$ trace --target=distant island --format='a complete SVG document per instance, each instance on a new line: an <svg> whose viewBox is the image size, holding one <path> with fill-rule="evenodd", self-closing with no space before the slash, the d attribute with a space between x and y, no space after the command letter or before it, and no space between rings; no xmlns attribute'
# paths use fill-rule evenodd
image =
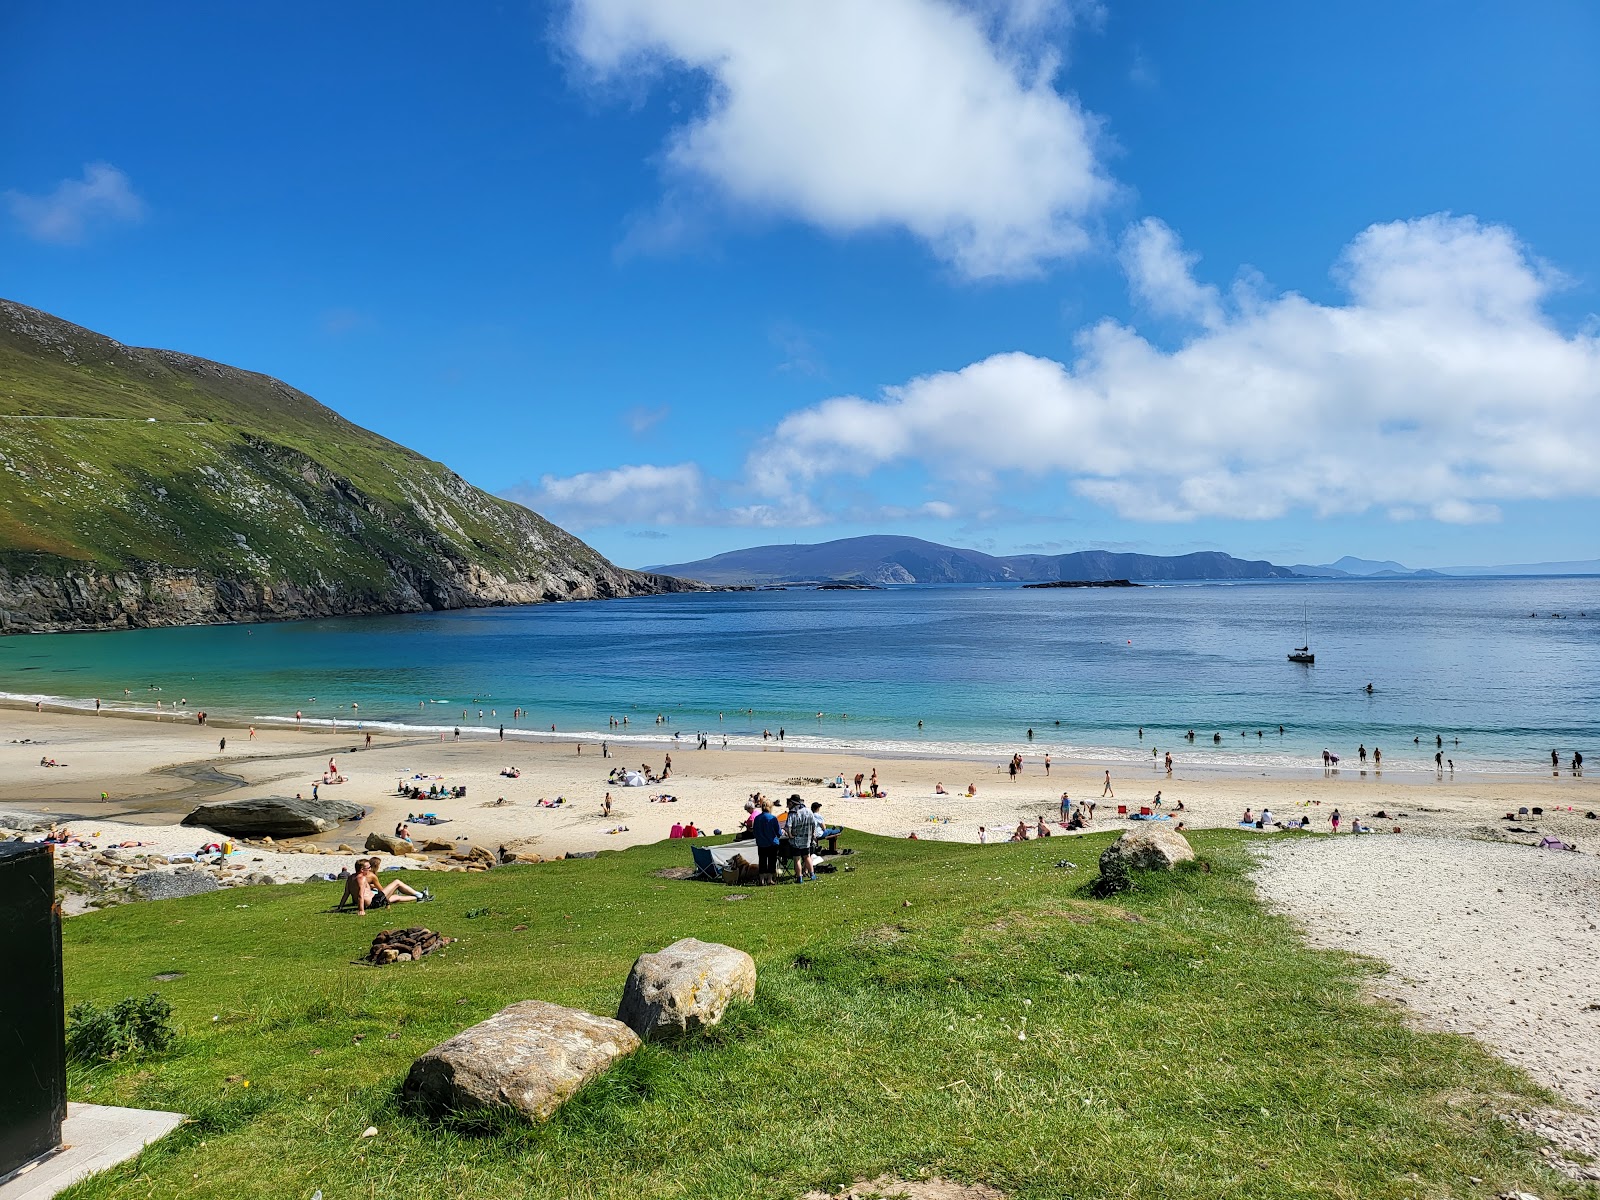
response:
<svg viewBox="0 0 1600 1200"><path fill-rule="evenodd" d="M528 509L475 488L449 468L344 419L306 394L274 378L178 352L131 347L27 306L0 299L0 458L9 468L0 473L0 633L127 628L432 610L702 590L704 585L616 567L591 547Z"/></svg>
<svg viewBox="0 0 1600 1200"><path fill-rule="evenodd" d="M1033 554L998 556L904 536L872 535L808 545L770 545L737 550L693 562L649 568L653 572L697 580L715 586L813 583L818 580L877 585L983 583L1104 583L1110 581L1296 579L1296 572L1269 562L1244 560L1216 551L1173 556L1087 551L1056 555Z"/></svg>
<svg viewBox="0 0 1600 1200"><path fill-rule="evenodd" d="M1096 581L1064 580L1028 583L1021 586L1025 589L1086 588L1125 588L1142 586L1126 579Z"/></svg>

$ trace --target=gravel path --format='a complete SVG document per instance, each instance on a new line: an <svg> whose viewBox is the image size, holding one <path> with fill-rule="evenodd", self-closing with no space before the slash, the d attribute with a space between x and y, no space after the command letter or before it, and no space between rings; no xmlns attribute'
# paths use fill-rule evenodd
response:
<svg viewBox="0 0 1600 1200"><path fill-rule="evenodd" d="M1520 1122L1600 1163L1600 937L1600 857L1453 838L1372 836L1273 842L1263 847L1257 881L1264 898L1302 923L1312 944L1369 955L1388 963L1392 972L1376 981L1374 991L1401 1002L1431 1025L1474 1037L1585 1111L1516 1114ZM1600 1178L1600 1169L1567 1164L1565 1170L1580 1177Z"/></svg>

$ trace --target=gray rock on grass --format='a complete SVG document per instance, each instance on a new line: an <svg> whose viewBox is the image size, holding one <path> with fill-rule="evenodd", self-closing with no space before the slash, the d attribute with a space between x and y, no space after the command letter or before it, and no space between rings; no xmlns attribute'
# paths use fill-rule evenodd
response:
<svg viewBox="0 0 1600 1200"><path fill-rule="evenodd" d="M1102 853L1101 860L1103 865L1108 858L1122 858L1132 870L1170 870L1181 862L1194 860L1196 856L1188 841L1175 830L1154 824L1147 824L1126 832Z"/></svg>
<svg viewBox="0 0 1600 1200"><path fill-rule="evenodd" d="M434 1115L500 1108L511 1109L532 1123L544 1121L580 1087L641 1046L639 1038L622 1022L534 999L516 1003L429 1050L414 1062L402 1087L402 1102L409 1108Z"/></svg>
<svg viewBox="0 0 1600 1200"><path fill-rule="evenodd" d="M636 961L626 982L617 1017L642 1038L661 1040L720 1022L730 1001L754 999L757 972L751 955L730 946L685 938L658 952L641 955Z"/></svg>
<svg viewBox="0 0 1600 1200"><path fill-rule="evenodd" d="M140 899L151 900L170 899L216 891L220 886L216 879L205 871L191 867L179 867L173 870L154 870L141 872L131 879L129 887Z"/></svg>

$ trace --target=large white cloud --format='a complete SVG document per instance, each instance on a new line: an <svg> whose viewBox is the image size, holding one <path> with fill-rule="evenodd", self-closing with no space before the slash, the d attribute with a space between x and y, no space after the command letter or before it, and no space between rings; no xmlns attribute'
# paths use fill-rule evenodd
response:
<svg viewBox="0 0 1600 1200"><path fill-rule="evenodd" d="M544 475L537 486L524 485L506 490L505 497L539 511L560 525L576 529L625 524L660 525L696 524L706 519L706 481L699 467L691 462L667 466L631 465L562 477Z"/></svg>
<svg viewBox="0 0 1600 1200"><path fill-rule="evenodd" d="M1023 275L1088 245L1084 223L1115 190L1096 157L1097 122L1054 86L1060 60L1052 45L1073 11L1053 0L997 0L969 5L933 0L574 0L565 42L578 61L605 80L632 79L666 65L706 73L712 84L705 108L674 131L662 155L672 185L709 190L735 205L797 218L839 234L892 226L907 229L968 277Z"/></svg>
<svg viewBox="0 0 1600 1200"><path fill-rule="evenodd" d="M107 163L91 163L84 166L81 179L64 179L48 193L36 196L13 189L2 194L13 217L30 236L40 241L60 243L80 243L93 229L118 223L136 223L144 218L145 206L122 171Z"/></svg>
<svg viewBox="0 0 1600 1200"><path fill-rule="evenodd" d="M1274 518L1299 509L1322 515L1380 510L1453 522L1492 520L1502 500L1600 496L1600 342L1591 330L1564 334L1542 307L1560 278L1531 256L1510 230L1465 218L1439 215L1370 227L1348 246L1334 272L1349 292L1347 304L1317 304L1293 292L1267 297L1242 288L1229 300L1192 279L1192 262L1169 229L1150 221L1133 230L1124 247L1135 297L1162 314L1190 319L1199 329L1177 349L1164 349L1110 319L1082 331L1071 363L1013 352L888 388L878 398L836 397L786 417L748 463L751 482L782 505L810 495L823 471L863 473L900 463L940 474L1063 476L1077 493L1133 519Z"/></svg>

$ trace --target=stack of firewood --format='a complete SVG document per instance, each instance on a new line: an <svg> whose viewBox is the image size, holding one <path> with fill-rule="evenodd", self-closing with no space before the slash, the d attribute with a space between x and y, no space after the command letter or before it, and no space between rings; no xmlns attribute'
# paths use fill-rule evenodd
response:
<svg viewBox="0 0 1600 1200"><path fill-rule="evenodd" d="M366 961L378 965L415 960L442 948L455 940L424 928L418 928L382 931L373 940Z"/></svg>

